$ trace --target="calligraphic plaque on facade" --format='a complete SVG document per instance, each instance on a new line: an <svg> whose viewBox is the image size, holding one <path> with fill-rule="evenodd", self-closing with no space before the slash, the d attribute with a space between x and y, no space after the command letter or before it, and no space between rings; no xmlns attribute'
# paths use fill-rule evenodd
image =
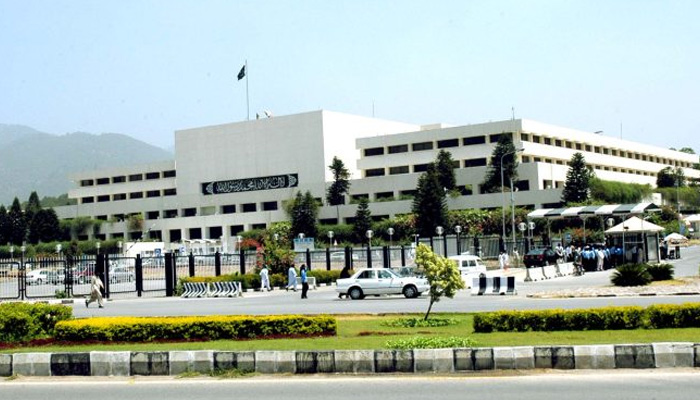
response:
<svg viewBox="0 0 700 400"><path fill-rule="evenodd" d="M298 174L287 174L264 177L238 179L232 180L209 182L202 183L202 194L208 195L245 192L263 190L290 188L298 186Z"/></svg>

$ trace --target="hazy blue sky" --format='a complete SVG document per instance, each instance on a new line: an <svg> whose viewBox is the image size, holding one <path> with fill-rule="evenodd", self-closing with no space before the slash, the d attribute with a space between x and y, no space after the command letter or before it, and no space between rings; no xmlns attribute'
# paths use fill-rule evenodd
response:
<svg viewBox="0 0 700 400"><path fill-rule="evenodd" d="M174 130L243 120L246 116L245 81L236 81L236 75L247 58L249 67L251 119L257 111L270 110L277 116L321 109L370 116L381 118L420 124L440 122L458 125L510 118L512 106L516 116L616 136L634 140L666 147L692 147L700 153L700 78L700 1L465 1L172 1L0 0L0 123L24 124L46 132L61 134L76 131L125 133L162 147L172 146Z"/></svg>

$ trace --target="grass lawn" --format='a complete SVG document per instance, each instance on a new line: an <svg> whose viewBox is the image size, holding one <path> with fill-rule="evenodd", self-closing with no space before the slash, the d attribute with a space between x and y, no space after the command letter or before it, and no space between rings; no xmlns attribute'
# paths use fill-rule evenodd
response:
<svg viewBox="0 0 700 400"><path fill-rule="evenodd" d="M434 313L431 317L453 318L459 322L454 325L442 327L420 328L401 328L382 326L382 321L396 319L397 315L386 316L366 315L338 315L338 336L302 339L279 339L238 341L228 340L202 342L123 344L55 345L2 349L1 353L34 352L76 352L99 351L157 351L180 350L209 350L232 351L261 350L309 350L384 349L388 340L418 336L469 337L476 341L478 347L549 345L621 344L626 343L677 342L700 342L700 328L644 330L533 332L506 333L500 332L477 334L473 332L473 318L471 314L442 314ZM422 318L422 314L409 315Z"/></svg>

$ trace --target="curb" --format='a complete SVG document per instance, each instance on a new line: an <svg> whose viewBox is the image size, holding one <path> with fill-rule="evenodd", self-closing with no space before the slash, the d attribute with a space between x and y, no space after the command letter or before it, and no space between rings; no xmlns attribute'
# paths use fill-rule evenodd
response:
<svg viewBox="0 0 700 400"><path fill-rule="evenodd" d="M700 292L674 292L664 293L653 292L649 293L634 293L616 294L612 293L604 294L591 294L587 295L583 294L527 294L526 297L529 298L552 299L559 298L599 298L622 297L643 297L666 296L695 296L700 295Z"/></svg>
<svg viewBox="0 0 700 400"><path fill-rule="evenodd" d="M669 343L567 346L538 346L394 350L278 351L211 351L130 352L30 353L0 354L0 377L17 376L174 376L190 372L209 374L217 370L237 369L265 374L302 374L335 373L342 374L405 373L426 374L465 373L473 371L493 370L564 369L572 370L607 369L700 368L700 343L674 342Z"/></svg>

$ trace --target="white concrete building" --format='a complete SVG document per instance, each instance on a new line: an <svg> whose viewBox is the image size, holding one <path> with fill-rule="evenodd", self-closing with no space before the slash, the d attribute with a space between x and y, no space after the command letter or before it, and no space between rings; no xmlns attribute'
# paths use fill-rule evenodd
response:
<svg viewBox="0 0 700 400"><path fill-rule="evenodd" d="M227 242L240 231L267 227L273 222L287 220L283 203L300 191L310 190L316 198L323 199L332 177L328 168L334 156L341 158L353 176L347 204L340 207L341 223L352 219L357 211L352 199L368 196L373 217L385 217L410 212L412 195L419 176L442 148L449 151L456 162L457 184L461 187L470 186L474 192L447 200L451 209L499 207L511 198L497 194L479 194L479 186L485 175L489 158L500 135L512 134L516 148L522 148L515 201L516 206L547 207L559 203L569 161L575 152L581 152L601 179L655 185L657 172L666 166L681 167L688 178L700 178L700 171L691 168L698 162L698 156L596 134L521 119L452 127L439 124L422 126L325 111L314 112L177 131L175 135L175 157L173 161L81 173L71 178L78 186L68 193L79 204L55 209L61 219L83 216L104 220L99 238L137 239L142 232L124 220L131 215L141 215L150 235L167 243L199 239L222 239ZM336 207L321 207L319 218L326 223L336 223Z"/></svg>

